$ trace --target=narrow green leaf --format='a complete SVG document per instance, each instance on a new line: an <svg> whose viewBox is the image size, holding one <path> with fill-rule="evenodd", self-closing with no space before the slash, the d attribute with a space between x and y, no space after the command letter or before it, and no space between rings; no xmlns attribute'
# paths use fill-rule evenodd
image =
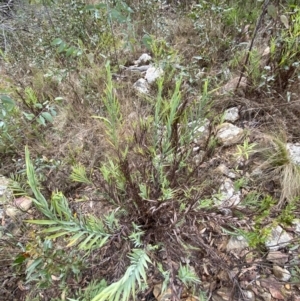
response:
<svg viewBox="0 0 300 301"><path fill-rule="evenodd" d="M57 239L55 238L60 237L66 235L70 233L69 231L63 231L65 232L60 232L46 237L49 239Z"/></svg>
<svg viewBox="0 0 300 301"><path fill-rule="evenodd" d="M85 232L81 232L74 235L74 236L69 239L69 243L68 243L67 247L73 246L82 236L86 234Z"/></svg>
<svg viewBox="0 0 300 301"><path fill-rule="evenodd" d="M54 225L58 224L58 222L53 220L25 220L25 222L32 223L32 224L45 225Z"/></svg>
<svg viewBox="0 0 300 301"><path fill-rule="evenodd" d="M41 263L43 259L41 258L37 258L39 259L34 260L32 264L30 264L30 265L26 270L28 274L27 276L29 277L35 270L37 266Z"/></svg>
<svg viewBox="0 0 300 301"><path fill-rule="evenodd" d="M56 232L63 229L63 227L61 226L56 226L58 227L53 227L46 229L45 229L41 232L46 233Z"/></svg>
<svg viewBox="0 0 300 301"><path fill-rule="evenodd" d="M95 234L93 233L91 234L87 237L86 238L81 244L80 242L79 248L84 250L87 243L93 238Z"/></svg>

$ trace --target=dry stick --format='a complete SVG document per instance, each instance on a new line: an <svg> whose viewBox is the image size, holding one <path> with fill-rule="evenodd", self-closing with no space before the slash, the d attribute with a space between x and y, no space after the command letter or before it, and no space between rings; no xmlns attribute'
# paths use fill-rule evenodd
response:
<svg viewBox="0 0 300 301"><path fill-rule="evenodd" d="M265 0L265 3L264 3L262 12L256 26L254 34L252 38L251 42L247 55L246 59L244 64L240 75L239 80L235 89L235 92L239 87L240 83L244 73L246 69L246 66L248 62L250 55L251 52L253 47L254 41L256 37L257 33L262 21L264 15L266 11L266 9L268 5L270 0Z"/></svg>

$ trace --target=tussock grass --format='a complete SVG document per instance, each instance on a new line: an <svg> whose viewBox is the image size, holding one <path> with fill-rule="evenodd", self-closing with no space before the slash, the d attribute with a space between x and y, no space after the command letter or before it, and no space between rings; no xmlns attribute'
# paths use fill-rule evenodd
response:
<svg viewBox="0 0 300 301"><path fill-rule="evenodd" d="M296 197L300 195L300 166L295 163L290 156L287 146L286 136L282 133L276 137L269 135L264 135L265 142L268 146L262 150L263 157L265 160L261 167L270 177L278 178L280 182L281 186L281 192L280 199L278 205L279 207L282 206L285 201L290 202Z"/></svg>

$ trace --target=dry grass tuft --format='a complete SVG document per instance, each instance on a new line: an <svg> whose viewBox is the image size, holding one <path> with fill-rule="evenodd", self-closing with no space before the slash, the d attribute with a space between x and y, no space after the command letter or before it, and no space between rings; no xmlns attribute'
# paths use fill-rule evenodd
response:
<svg viewBox="0 0 300 301"><path fill-rule="evenodd" d="M270 177L279 179L281 186L281 193L279 201L278 206L281 207L285 201L290 202L296 197L300 195L300 166L293 161L291 157L287 148L287 137L282 133L276 137L269 135L265 135L264 143L266 143L266 147L263 148L262 152L265 162L261 165L261 169L267 172Z"/></svg>

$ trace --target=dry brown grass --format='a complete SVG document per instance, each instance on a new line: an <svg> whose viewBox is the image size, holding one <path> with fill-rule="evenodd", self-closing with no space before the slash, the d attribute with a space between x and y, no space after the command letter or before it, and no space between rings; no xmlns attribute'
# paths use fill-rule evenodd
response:
<svg viewBox="0 0 300 301"><path fill-rule="evenodd" d="M300 192L300 166L295 163L292 159L287 148L287 138L284 132L280 132L277 136L271 135L264 135L263 143L263 147L261 150L261 152L265 161L261 164L260 168L264 173L264 177L270 179L279 179L280 184L281 188L280 197L278 204L280 208L286 201L291 202L295 197L299 196Z"/></svg>

